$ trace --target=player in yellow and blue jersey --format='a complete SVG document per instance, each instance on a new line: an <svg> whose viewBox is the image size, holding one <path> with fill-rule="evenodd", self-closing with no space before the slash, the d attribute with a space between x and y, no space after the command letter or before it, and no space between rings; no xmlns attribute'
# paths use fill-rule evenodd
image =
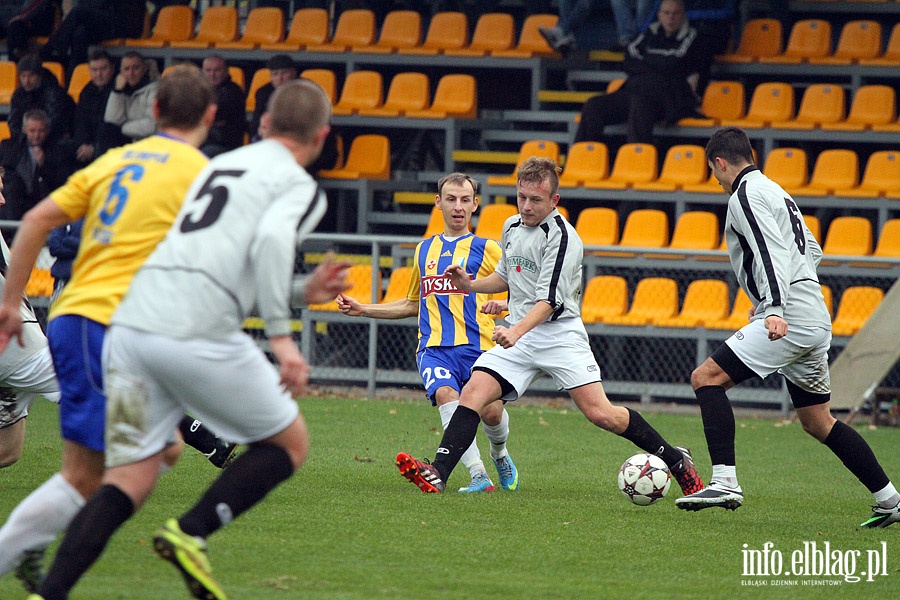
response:
<svg viewBox="0 0 900 600"><path fill-rule="evenodd" d="M495 326L493 316L505 308L505 302L492 299L489 294L467 294L457 289L443 272L451 264L461 265L473 279L482 279L495 271L502 252L498 242L474 236L469 229L471 218L478 206L477 183L464 173L452 173L439 180L435 204L443 213L444 232L417 244L407 298L383 304L362 304L347 295L338 295L337 303L344 314L384 319L399 319L417 315L419 328L417 363L427 396L438 409L445 429L458 405L460 390L469 378L472 365L483 352L495 346L491 339ZM518 485L518 473L506 449L509 417L501 402L497 402L482 414L483 428L491 443L491 454L504 489L515 490ZM472 482L458 490L465 493L491 491L495 488L487 475L477 444L473 441L460 459L470 472Z"/></svg>
<svg viewBox="0 0 900 600"><path fill-rule="evenodd" d="M63 441L62 469L17 506L0 532L0 565L42 552L68 524L84 503L99 487L104 470L105 397L102 384L101 351L106 329L134 274L167 233L194 178L209 161L198 150L215 115L214 92L197 68L179 67L163 80L155 104L160 132L139 142L111 150L82 170L25 215L12 253L0 313L0 352L14 337L21 340L22 324L20 309L22 294L36 258L51 230L84 217L83 235L70 280L50 311L47 335L61 393L60 418ZM25 587L35 588L40 570ZM171 460L178 456L175 448Z"/></svg>

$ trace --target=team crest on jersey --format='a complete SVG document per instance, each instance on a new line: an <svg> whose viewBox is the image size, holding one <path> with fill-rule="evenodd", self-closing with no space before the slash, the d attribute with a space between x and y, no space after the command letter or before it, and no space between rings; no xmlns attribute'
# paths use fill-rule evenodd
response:
<svg viewBox="0 0 900 600"><path fill-rule="evenodd" d="M423 299L433 294L444 295L467 295L469 294L456 288L449 277L444 275L431 275L422 277L420 294Z"/></svg>
<svg viewBox="0 0 900 600"><path fill-rule="evenodd" d="M433 270L435 269L437 265L437 261L432 259L427 262L426 267L429 270Z"/></svg>
<svg viewBox="0 0 900 600"><path fill-rule="evenodd" d="M527 271L533 273L537 272L537 266L535 262L522 256L512 256L507 259L509 266L517 272Z"/></svg>

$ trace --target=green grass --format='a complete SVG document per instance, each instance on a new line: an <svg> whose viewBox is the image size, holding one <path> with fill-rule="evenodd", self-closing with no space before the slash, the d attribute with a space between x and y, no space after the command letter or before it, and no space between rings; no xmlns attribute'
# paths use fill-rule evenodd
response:
<svg viewBox="0 0 900 600"><path fill-rule="evenodd" d="M652 507L633 506L616 490L616 469L636 450L627 441L595 429L573 407L511 406L510 450L520 470L521 488L516 493L424 495L398 475L392 461L399 449L430 458L440 438L436 411L423 402L316 398L300 402L311 431L312 451L305 467L258 506L210 539L211 561L231 599L515 598L540 599L620 598L893 597L900 578L900 525L884 530L859 530L857 524L867 517L870 495L828 450L804 434L798 424L766 419L738 419L738 459L747 504L735 513L714 509L691 514L675 509L676 490ZM217 472L199 455L189 449L177 467L163 478L147 506L118 532L103 556L76 588L72 600L188 598L175 569L155 557L148 542L155 528L190 505ZM742 546L760 550L771 541L789 568L791 553L814 541L821 550L827 540L833 551L862 550L857 572L865 569L866 552L887 543L888 576L839 586L774 587L775 577L742 577ZM30 419L24 459L0 473L0 518L4 518L16 503L57 469L59 456L55 407L41 402ZM673 442L693 446L702 474L710 471L699 417L647 413L648 420ZM900 479L896 429L861 429L890 474ZM0 579L0 599L15 600L26 596L12 575ZM452 490L466 482L467 473L460 467L449 481ZM742 586L742 579L766 580L767 588ZM478 434L484 457L488 446ZM824 578L792 577L796 581Z"/></svg>

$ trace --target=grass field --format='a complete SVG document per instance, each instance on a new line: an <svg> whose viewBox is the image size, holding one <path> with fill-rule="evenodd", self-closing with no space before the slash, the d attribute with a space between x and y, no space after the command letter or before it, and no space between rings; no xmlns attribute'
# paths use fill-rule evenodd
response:
<svg viewBox="0 0 900 600"><path fill-rule="evenodd" d="M300 402L313 438L311 456L301 473L273 492L267 500L210 539L211 561L231 599L524 598L530 599L838 597L893 598L900 587L900 525L883 530L861 530L856 526L869 515L870 495L825 448L804 434L798 424L768 419L738 419L738 466L746 496L745 506L733 513L715 509L690 514L676 509L677 486L659 503L648 508L631 505L616 488L616 471L635 450L627 441L595 429L572 406L511 406L510 450L521 473L520 491L475 495L424 495L398 475L392 460L399 449L430 458L440 438L436 411L424 402L317 398ZM74 590L73 600L174 599L189 597L175 569L155 556L148 543L155 528L190 505L216 472L201 456L189 449L177 467L163 478L149 504L118 533L104 555ZM57 469L59 454L55 406L42 402L31 414L25 457L16 465L0 471L0 518L4 518L16 503ZM831 570L866 572L869 557L887 558L878 575L852 584L839 575L744 576L747 549L762 552L767 541L773 543L764 563L790 571L794 555L815 572L803 549L826 550ZM692 446L704 477L710 470L699 416L648 414L648 419L672 442ZM860 429L896 481L900 481L899 431L888 428ZM27 597L12 575L0 579L0 599L11 600ZM453 490L468 480L463 467L449 481ZM487 442L478 434L483 455L487 458Z"/></svg>

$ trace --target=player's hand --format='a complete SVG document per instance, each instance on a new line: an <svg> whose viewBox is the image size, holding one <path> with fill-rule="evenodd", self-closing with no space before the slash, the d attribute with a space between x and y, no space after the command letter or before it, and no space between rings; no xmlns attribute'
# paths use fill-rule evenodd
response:
<svg viewBox="0 0 900 600"><path fill-rule="evenodd" d="M80 162L88 162L92 160L94 155L94 146L90 144L82 144L77 148L76 153L76 159Z"/></svg>
<svg viewBox="0 0 900 600"><path fill-rule="evenodd" d="M270 347L280 367L280 384L294 397L305 395L309 374L309 367L290 335L273 337L269 339Z"/></svg>
<svg viewBox="0 0 900 600"><path fill-rule="evenodd" d="M448 276L455 287L462 291L471 291L471 280L469 275L462 266L456 264L452 264L444 270L444 275Z"/></svg>
<svg viewBox="0 0 900 600"><path fill-rule="evenodd" d="M8 346L12 338L16 338L20 346L24 347L24 343L22 337L22 330L23 324L21 314L18 305L14 307L9 307L5 306L0 306L0 353L2 353Z"/></svg>
<svg viewBox="0 0 900 600"><path fill-rule="evenodd" d="M788 323L781 317L775 315L771 315L765 318L765 325L768 332L768 337L771 342L782 338L788 333Z"/></svg>
<svg viewBox="0 0 900 600"><path fill-rule="evenodd" d="M504 348L509 348L515 345L515 344L521 337L511 329L501 326L496 326L492 337L492 341Z"/></svg>
<svg viewBox="0 0 900 600"><path fill-rule="evenodd" d="M335 300L341 312L346 315L355 317L364 315L363 314L362 304L353 298L342 294L338 294Z"/></svg>
<svg viewBox="0 0 900 600"><path fill-rule="evenodd" d="M325 260L318 265L306 282L305 293L307 303L311 304L329 302L341 293L350 289L351 285L347 280L348 269L351 265L346 261L336 261L333 252L329 251L326 255Z"/></svg>
<svg viewBox="0 0 900 600"><path fill-rule="evenodd" d="M491 315L498 315L508 310L508 302L505 300L489 300L482 305L480 312Z"/></svg>

